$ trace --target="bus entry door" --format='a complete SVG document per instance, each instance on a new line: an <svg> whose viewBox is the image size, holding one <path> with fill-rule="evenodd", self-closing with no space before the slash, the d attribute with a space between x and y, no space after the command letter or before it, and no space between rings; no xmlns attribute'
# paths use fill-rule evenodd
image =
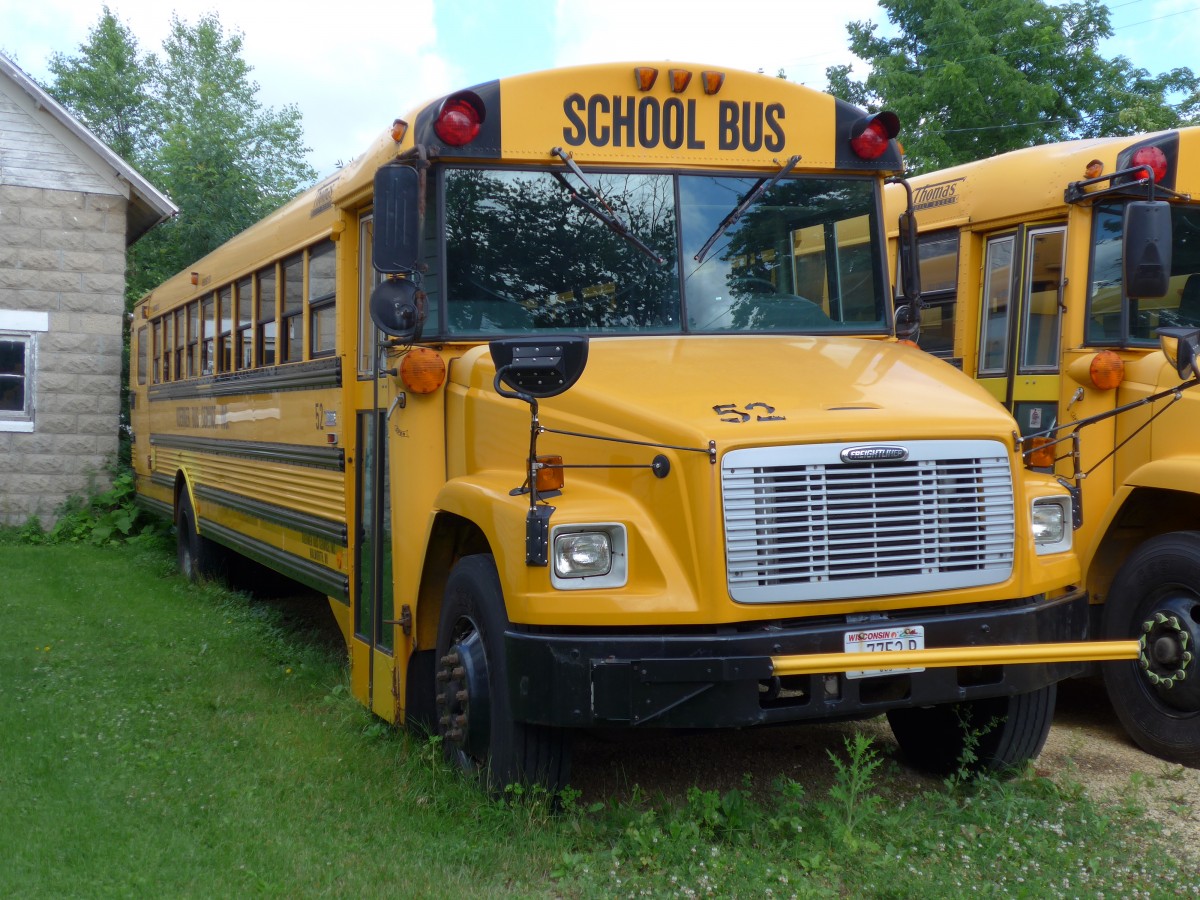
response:
<svg viewBox="0 0 1200 900"><path fill-rule="evenodd" d="M378 409L359 412L356 433L359 473L357 495L356 583L354 593L354 672L352 679L354 690L379 715L389 721L396 720L397 699L394 695L395 680L391 525L387 441L384 413Z"/></svg>
<svg viewBox="0 0 1200 900"><path fill-rule="evenodd" d="M1057 225L1045 227L1023 227L1015 231L987 237L986 244L979 324L979 341L975 378L1012 411L1024 436L1056 425L1060 374L1060 354L1065 226Z"/></svg>

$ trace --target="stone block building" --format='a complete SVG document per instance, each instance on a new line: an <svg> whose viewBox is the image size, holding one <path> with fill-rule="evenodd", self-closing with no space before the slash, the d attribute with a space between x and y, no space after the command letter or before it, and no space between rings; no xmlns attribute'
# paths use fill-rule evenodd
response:
<svg viewBox="0 0 1200 900"><path fill-rule="evenodd" d="M118 448L120 381L124 327L125 249L153 226L178 212L173 204L31 80L21 69L0 53L0 525L18 525L34 515L48 526L65 498L102 484L105 466Z"/></svg>

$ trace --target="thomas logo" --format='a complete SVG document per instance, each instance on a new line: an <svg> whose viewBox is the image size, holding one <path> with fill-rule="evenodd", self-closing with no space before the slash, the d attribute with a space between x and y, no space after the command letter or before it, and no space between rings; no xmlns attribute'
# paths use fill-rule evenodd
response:
<svg viewBox="0 0 1200 900"><path fill-rule="evenodd" d="M907 460L909 452L906 448L897 446L864 446L848 448L840 452L840 457L843 462L886 461L900 461Z"/></svg>

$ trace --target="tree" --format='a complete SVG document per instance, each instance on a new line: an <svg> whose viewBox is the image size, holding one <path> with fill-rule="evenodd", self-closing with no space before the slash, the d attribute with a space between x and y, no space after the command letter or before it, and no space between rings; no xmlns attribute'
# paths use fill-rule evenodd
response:
<svg viewBox="0 0 1200 900"><path fill-rule="evenodd" d="M302 117L297 107L289 104L277 112L263 107L255 99L259 85L249 79L251 68L241 57L243 38L238 31L226 35L216 14L204 14L193 28L172 14L170 34L164 43L164 56L152 65L155 96L152 115L157 135L148 155L148 175L180 207L180 215L151 232L131 250L131 283L141 292L198 259L284 203L316 178L316 172L304 160Z"/></svg>
<svg viewBox="0 0 1200 900"><path fill-rule="evenodd" d="M76 57L54 52L47 67L55 78L50 93L77 116L93 133L123 159L136 166L147 134L147 120L151 103L150 88L151 73L147 61L140 58L137 42L129 29L115 18L108 7L104 6L101 18Z"/></svg>
<svg viewBox="0 0 1200 900"><path fill-rule="evenodd" d="M1098 51L1099 41L1112 35L1107 6L1096 0L1051 5L1040 0L879 0L900 36L881 38L874 23L861 21L848 24L851 51L871 65L872 70L862 82L851 79L851 66L836 66L826 70L831 93L870 109L889 108L908 126L902 134L910 170L924 171L1040 143L1101 134L1123 134L1174 126L1197 111L1198 78L1186 67L1154 77L1123 58L1105 59ZM1182 95L1185 99L1177 109L1169 99Z"/></svg>
<svg viewBox="0 0 1200 900"><path fill-rule="evenodd" d="M75 57L56 54L50 66L55 79L46 89L178 205L179 215L155 228L128 250L126 297L129 303L281 205L314 180L317 174L305 160L301 115L293 104L276 111L257 102L258 85L250 79L251 68L241 57L243 39L239 32L226 33L215 13L202 16L193 27L173 15L161 58L152 55L142 58L129 30L104 6L101 18Z"/></svg>

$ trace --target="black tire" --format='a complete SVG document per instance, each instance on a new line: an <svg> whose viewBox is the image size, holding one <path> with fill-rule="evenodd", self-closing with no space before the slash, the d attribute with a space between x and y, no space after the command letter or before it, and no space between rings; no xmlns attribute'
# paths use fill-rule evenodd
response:
<svg viewBox="0 0 1200 900"><path fill-rule="evenodd" d="M1151 538L1135 550L1122 566L1112 584L1104 606L1102 631L1107 639L1139 638L1143 648L1141 660L1103 663L1101 669L1108 695L1121 724L1140 747L1158 757L1192 767L1200 767L1200 666L1196 661L1200 639L1200 532L1178 532Z"/></svg>
<svg viewBox="0 0 1200 900"><path fill-rule="evenodd" d="M1002 775L1015 774L1040 753L1051 728L1056 698L1056 684L1027 693L1011 696L981 699L931 707L895 709L887 712L889 723L903 754L914 767L937 774L949 774L961 768L969 772Z"/></svg>
<svg viewBox="0 0 1200 900"><path fill-rule="evenodd" d="M195 522L195 515L189 498L186 493L181 496L176 519L177 559L179 571L193 583L205 579L221 577L223 570L224 553L222 547L209 539L198 534Z"/></svg>
<svg viewBox="0 0 1200 900"><path fill-rule="evenodd" d="M437 726L447 760L480 782L489 792L499 795L509 784L540 785L552 793L565 786L569 772L569 744L564 729L530 725L513 721L502 640L508 624L498 573L491 555L475 555L462 558L451 570L445 589L437 640L435 691Z"/></svg>

